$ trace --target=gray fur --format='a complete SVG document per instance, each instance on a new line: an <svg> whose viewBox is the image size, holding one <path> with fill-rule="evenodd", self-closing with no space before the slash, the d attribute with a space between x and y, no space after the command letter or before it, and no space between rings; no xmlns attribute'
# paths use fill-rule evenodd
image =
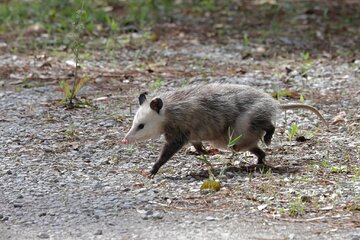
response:
<svg viewBox="0 0 360 240"><path fill-rule="evenodd" d="M210 84L190 87L158 96L163 99L164 105L164 115L165 119L164 126L164 132L169 134L176 133L180 131L186 136L189 142L196 142L207 141L212 143L218 147L226 148L229 141L229 129L234 132L232 137L243 136L239 143L245 144L248 138L254 139L253 144L249 144L248 148L253 147L250 145L256 145L254 141L260 140L264 131L260 128L264 121L272 122L275 118L275 114L277 109L277 103L271 96L247 86L228 84ZM240 150L247 150L246 148Z"/></svg>
<svg viewBox="0 0 360 240"><path fill-rule="evenodd" d="M274 123L278 109L286 110L287 109L304 108L313 111L325 122L320 113L314 108L310 106L302 104L290 105L281 105L269 95L249 86L230 84L209 84L203 85L191 86L171 92L167 92L156 96L149 104L150 108L156 112L159 122L156 126L159 135L164 134L166 142L158 160L148 175L154 176L162 165L166 163L179 149L187 143L192 143L198 152L202 153L206 152L203 148L202 142L208 142L216 147L223 148L228 148L229 140L241 136L237 143L231 147L235 151L249 151L257 156L259 164L263 163L265 156L265 152L258 147L258 143L263 140L268 146L271 142L272 136L275 130ZM134 134L140 130L136 128L136 122L133 129L126 136Z"/></svg>

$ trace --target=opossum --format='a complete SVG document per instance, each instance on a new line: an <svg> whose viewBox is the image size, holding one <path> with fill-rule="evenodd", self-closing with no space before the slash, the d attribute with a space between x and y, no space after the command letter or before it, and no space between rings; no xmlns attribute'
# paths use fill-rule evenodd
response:
<svg viewBox="0 0 360 240"><path fill-rule="evenodd" d="M258 164L264 164L265 152L257 145L262 140L266 145L270 145L275 129L274 123L277 110L298 109L302 108L314 112L326 126L327 123L318 110L311 106L303 104L280 104L268 94L249 86L233 84L208 84L185 87L176 91L163 93L149 100L146 93L140 94L139 99L140 106L135 115L132 126L122 141L123 144L129 144L159 137L164 134L166 142L158 159L147 176L153 177L166 162L187 143L191 143L199 153L205 153L202 142L206 141L218 148L229 149L229 141L238 140L230 147L235 151L249 151L256 156Z"/></svg>

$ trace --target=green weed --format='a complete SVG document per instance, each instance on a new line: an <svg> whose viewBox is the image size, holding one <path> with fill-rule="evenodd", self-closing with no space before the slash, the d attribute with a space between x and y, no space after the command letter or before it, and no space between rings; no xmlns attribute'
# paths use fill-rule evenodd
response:
<svg viewBox="0 0 360 240"><path fill-rule="evenodd" d="M116 39L119 28L118 23L116 22L114 18L107 17L106 20L108 27L109 25L110 31L110 36L107 38L105 46L106 52L110 54L111 55L113 55L113 51L116 46L119 45Z"/></svg>
<svg viewBox="0 0 360 240"><path fill-rule="evenodd" d="M301 93L299 100L301 103L304 103L305 99L303 95Z"/></svg>
<svg viewBox="0 0 360 240"><path fill-rule="evenodd" d="M38 24L42 29L51 34L58 33L65 33L71 31L73 22L72 17L74 9L79 9L81 8L90 13L92 17L87 17L85 25L90 33L93 29L94 23L94 19L96 19L98 23L105 23L104 18L106 12L100 7L93 7L97 6L96 2L93 0L82 1L84 0L71 0L73 1L66 0L62 1L54 0L47 0L45 5L44 0L21 1L23 0L14 0L10 1L5 1L5 3L0 3L0 31L19 31L31 25Z"/></svg>
<svg viewBox="0 0 360 240"><path fill-rule="evenodd" d="M195 12L201 13L208 12L212 12L216 10L216 0L202 0L198 1L194 1L190 2L194 5L192 5L192 11Z"/></svg>
<svg viewBox="0 0 360 240"><path fill-rule="evenodd" d="M149 86L150 91L156 91L160 89L162 86L163 88L164 82L164 81L160 79L156 79L158 80L155 80L155 82L150 83Z"/></svg>
<svg viewBox="0 0 360 240"><path fill-rule="evenodd" d="M314 63L310 58L310 53L308 52L303 52L302 51L301 56L303 60L303 62L300 68L299 72L301 76L306 77L307 75L307 74L313 65Z"/></svg>
<svg viewBox="0 0 360 240"><path fill-rule="evenodd" d="M76 138L78 136L78 132L76 127L73 123L69 125L68 129L67 129L63 132L70 137L72 138Z"/></svg>
<svg viewBox="0 0 360 240"><path fill-rule="evenodd" d="M301 54L302 58L304 61L308 61L310 58L310 53L308 52L302 52Z"/></svg>
<svg viewBox="0 0 360 240"><path fill-rule="evenodd" d="M305 211L305 206L301 198L299 197L297 197L294 201L290 203L289 208L289 215L293 217L303 215Z"/></svg>
<svg viewBox="0 0 360 240"><path fill-rule="evenodd" d="M228 131L228 145L227 143L228 148L232 149L239 141L241 137L241 135L237 136L234 136L234 129L231 129L229 126Z"/></svg>
<svg viewBox="0 0 360 240"><path fill-rule="evenodd" d="M134 23L142 27L153 23L157 20L161 19L161 17L169 17L170 13L173 8L174 1L170 0L130 0L126 3L129 10L129 13L127 17L127 22Z"/></svg>
<svg viewBox="0 0 360 240"><path fill-rule="evenodd" d="M342 165L338 166L331 166L330 169L332 173L347 173L348 171L348 167L345 165Z"/></svg>
<svg viewBox="0 0 360 240"><path fill-rule="evenodd" d="M207 156L203 155L199 156L196 158L208 166L209 179L214 180L216 179L215 175L213 173L213 167L212 165L208 160Z"/></svg>
<svg viewBox="0 0 360 240"><path fill-rule="evenodd" d="M290 128L289 126L287 133L288 133L289 141L292 141L298 132L299 128L298 130L298 126L297 123L293 123L291 126Z"/></svg>
<svg viewBox="0 0 360 240"><path fill-rule="evenodd" d="M323 159L321 163L321 164L324 168L328 168L329 165L327 161L325 160L327 159Z"/></svg>
<svg viewBox="0 0 360 240"><path fill-rule="evenodd" d="M131 144L129 145L124 149L125 153L130 154L128 155L132 155L136 150L135 146Z"/></svg>
<svg viewBox="0 0 360 240"><path fill-rule="evenodd" d="M355 167L353 171L354 171L354 174L353 179L356 180L360 179L360 166L356 167Z"/></svg>
<svg viewBox="0 0 360 240"><path fill-rule="evenodd" d="M84 6L82 5L80 10L77 10L75 15L73 19L73 32L71 38L71 42L70 47L75 58L74 74L74 78L72 88L68 83L63 80L60 81L60 85L64 94L63 102L68 108L72 108L76 107L76 103L73 101L77 100L76 96L79 91L85 84L89 79L87 76L79 77L78 75L78 71L80 59L80 52L84 47L83 41L81 37L83 32L85 28L84 23L88 17L86 12L83 8Z"/></svg>
<svg viewBox="0 0 360 240"><path fill-rule="evenodd" d="M245 31L243 34L243 45L246 47L248 47L250 43L249 37L247 33Z"/></svg>

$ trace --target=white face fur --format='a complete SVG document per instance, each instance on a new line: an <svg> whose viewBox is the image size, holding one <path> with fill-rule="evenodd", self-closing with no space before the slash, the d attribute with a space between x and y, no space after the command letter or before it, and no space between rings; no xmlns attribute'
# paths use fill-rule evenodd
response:
<svg viewBox="0 0 360 240"><path fill-rule="evenodd" d="M159 113L151 108L149 101L145 100L140 106L140 107L136 113L134 118L133 123L131 128L124 138L123 142L128 144L145 141L145 140L152 139L160 137L163 132L162 126L163 122L163 110L159 111Z"/></svg>

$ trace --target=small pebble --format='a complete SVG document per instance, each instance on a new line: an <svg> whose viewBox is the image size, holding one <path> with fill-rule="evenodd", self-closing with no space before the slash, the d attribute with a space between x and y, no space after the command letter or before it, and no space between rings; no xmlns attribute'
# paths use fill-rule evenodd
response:
<svg viewBox="0 0 360 240"><path fill-rule="evenodd" d="M360 233L358 234L351 234L351 240L360 240Z"/></svg>
<svg viewBox="0 0 360 240"><path fill-rule="evenodd" d="M42 239L46 239L50 238L49 234L45 233L41 233L37 235L37 237Z"/></svg>
<svg viewBox="0 0 360 240"><path fill-rule="evenodd" d="M22 208L23 206L23 204L19 203L15 203L12 205L16 208Z"/></svg>
<svg viewBox="0 0 360 240"><path fill-rule="evenodd" d="M207 216L205 219L208 221L215 221L216 219L215 218L211 216Z"/></svg>

